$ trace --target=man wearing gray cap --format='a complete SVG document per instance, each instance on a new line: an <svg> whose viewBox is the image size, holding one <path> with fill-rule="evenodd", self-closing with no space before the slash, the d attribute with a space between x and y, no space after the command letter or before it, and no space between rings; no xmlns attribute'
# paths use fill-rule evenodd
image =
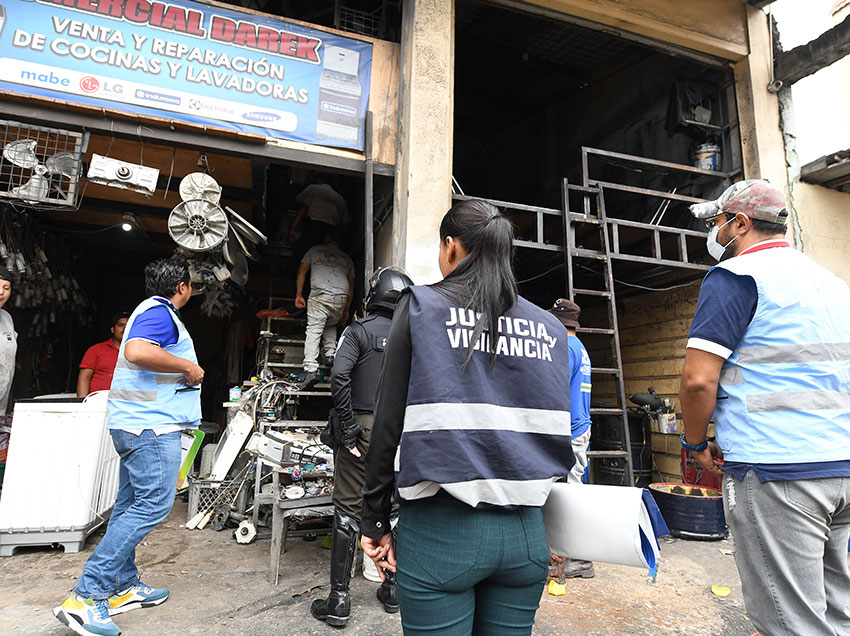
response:
<svg viewBox="0 0 850 636"><path fill-rule="evenodd" d="M795 249L784 238L787 214L784 193L763 179L735 183L714 202L692 206L690 211L709 226L708 250L720 263L705 276L690 331L680 393L685 428L681 443L707 472L723 478L723 497L726 520L736 541L735 555L749 617L762 634L850 634L850 574L847 557L850 534L850 308L850 291L844 282ZM714 414L717 442L706 442L707 425Z"/></svg>
<svg viewBox="0 0 850 636"><path fill-rule="evenodd" d="M5 267L0 266L0 415L5 414L15 370L15 362L17 347L17 336L12 317L3 307L10 298L11 290L11 275Z"/></svg>

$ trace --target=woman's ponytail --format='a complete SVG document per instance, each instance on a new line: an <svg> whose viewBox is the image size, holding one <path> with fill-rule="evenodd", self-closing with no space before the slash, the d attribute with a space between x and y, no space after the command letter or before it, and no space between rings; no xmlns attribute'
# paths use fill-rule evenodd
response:
<svg viewBox="0 0 850 636"><path fill-rule="evenodd" d="M475 347L485 332L490 336L486 340L491 366L495 364L499 317L516 304L518 289L513 270L513 227L509 219L486 201L474 199L460 202L454 205L443 218L440 229L441 242L450 236L459 241L468 254L452 273L434 286L457 303L480 314L472 335L464 367L470 362Z"/></svg>

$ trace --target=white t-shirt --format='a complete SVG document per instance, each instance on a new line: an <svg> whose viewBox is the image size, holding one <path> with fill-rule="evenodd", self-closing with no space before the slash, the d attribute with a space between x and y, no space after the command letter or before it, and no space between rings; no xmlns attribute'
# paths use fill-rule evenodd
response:
<svg viewBox="0 0 850 636"><path fill-rule="evenodd" d="M343 197L328 184L313 184L306 187L296 198L298 202L307 205L308 209L307 216L312 220L326 223L332 226L346 225L349 220L347 206Z"/></svg>
<svg viewBox="0 0 850 636"><path fill-rule="evenodd" d="M302 263L308 263L311 267L311 274L310 281L312 294L328 294L349 296L349 278L355 275L354 264L351 258L337 246L332 244L321 244L312 247L307 251L302 259Z"/></svg>

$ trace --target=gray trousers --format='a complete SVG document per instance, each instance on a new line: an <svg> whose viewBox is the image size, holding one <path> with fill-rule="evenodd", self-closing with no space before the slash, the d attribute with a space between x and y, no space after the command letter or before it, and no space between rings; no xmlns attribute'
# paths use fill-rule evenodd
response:
<svg viewBox="0 0 850 636"><path fill-rule="evenodd" d="M850 478L828 478L791 481L760 482L754 471L750 470L741 481L725 474L723 480L723 498L726 521L734 536L736 564L743 584L743 594L749 616L762 636L829 636L850 634L850 615L846 612L850 599L850 570L848 566L848 540L850 536Z"/></svg>
<svg viewBox="0 0 850 636"><path fill-rule="evenodd" d="M348 302L348 295L336 295L313 292L307 300L307 323L305 337L303 369L308 372L316 372L318 368L318 361L320 342L322 346L322 353L327 363L331 361L335 354L337 334L337 326Z"/></svg>

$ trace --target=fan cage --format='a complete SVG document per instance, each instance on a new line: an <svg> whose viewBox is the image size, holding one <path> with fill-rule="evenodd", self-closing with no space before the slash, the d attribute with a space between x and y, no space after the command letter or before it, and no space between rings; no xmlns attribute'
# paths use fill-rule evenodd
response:
<svg viewBox="0 0 850 636"><path fill-rule="evenodd" d="M86 149L88 134L60 129L38 126L7 120L0 120L0 200L5 200L14 207L45 209L78 209L81 197L80 179L83 166L83 155ZM25 185L40 169L20 166L9 160L2 151L9 143L26 140L35 141L35 153L48 184L47 194L43 196L34 196L32 192L23 194L12 191ZM48 173L44 167L47 159L59 153L70 153L73 157L70 163L72 176L56 173Z"/></svg>

